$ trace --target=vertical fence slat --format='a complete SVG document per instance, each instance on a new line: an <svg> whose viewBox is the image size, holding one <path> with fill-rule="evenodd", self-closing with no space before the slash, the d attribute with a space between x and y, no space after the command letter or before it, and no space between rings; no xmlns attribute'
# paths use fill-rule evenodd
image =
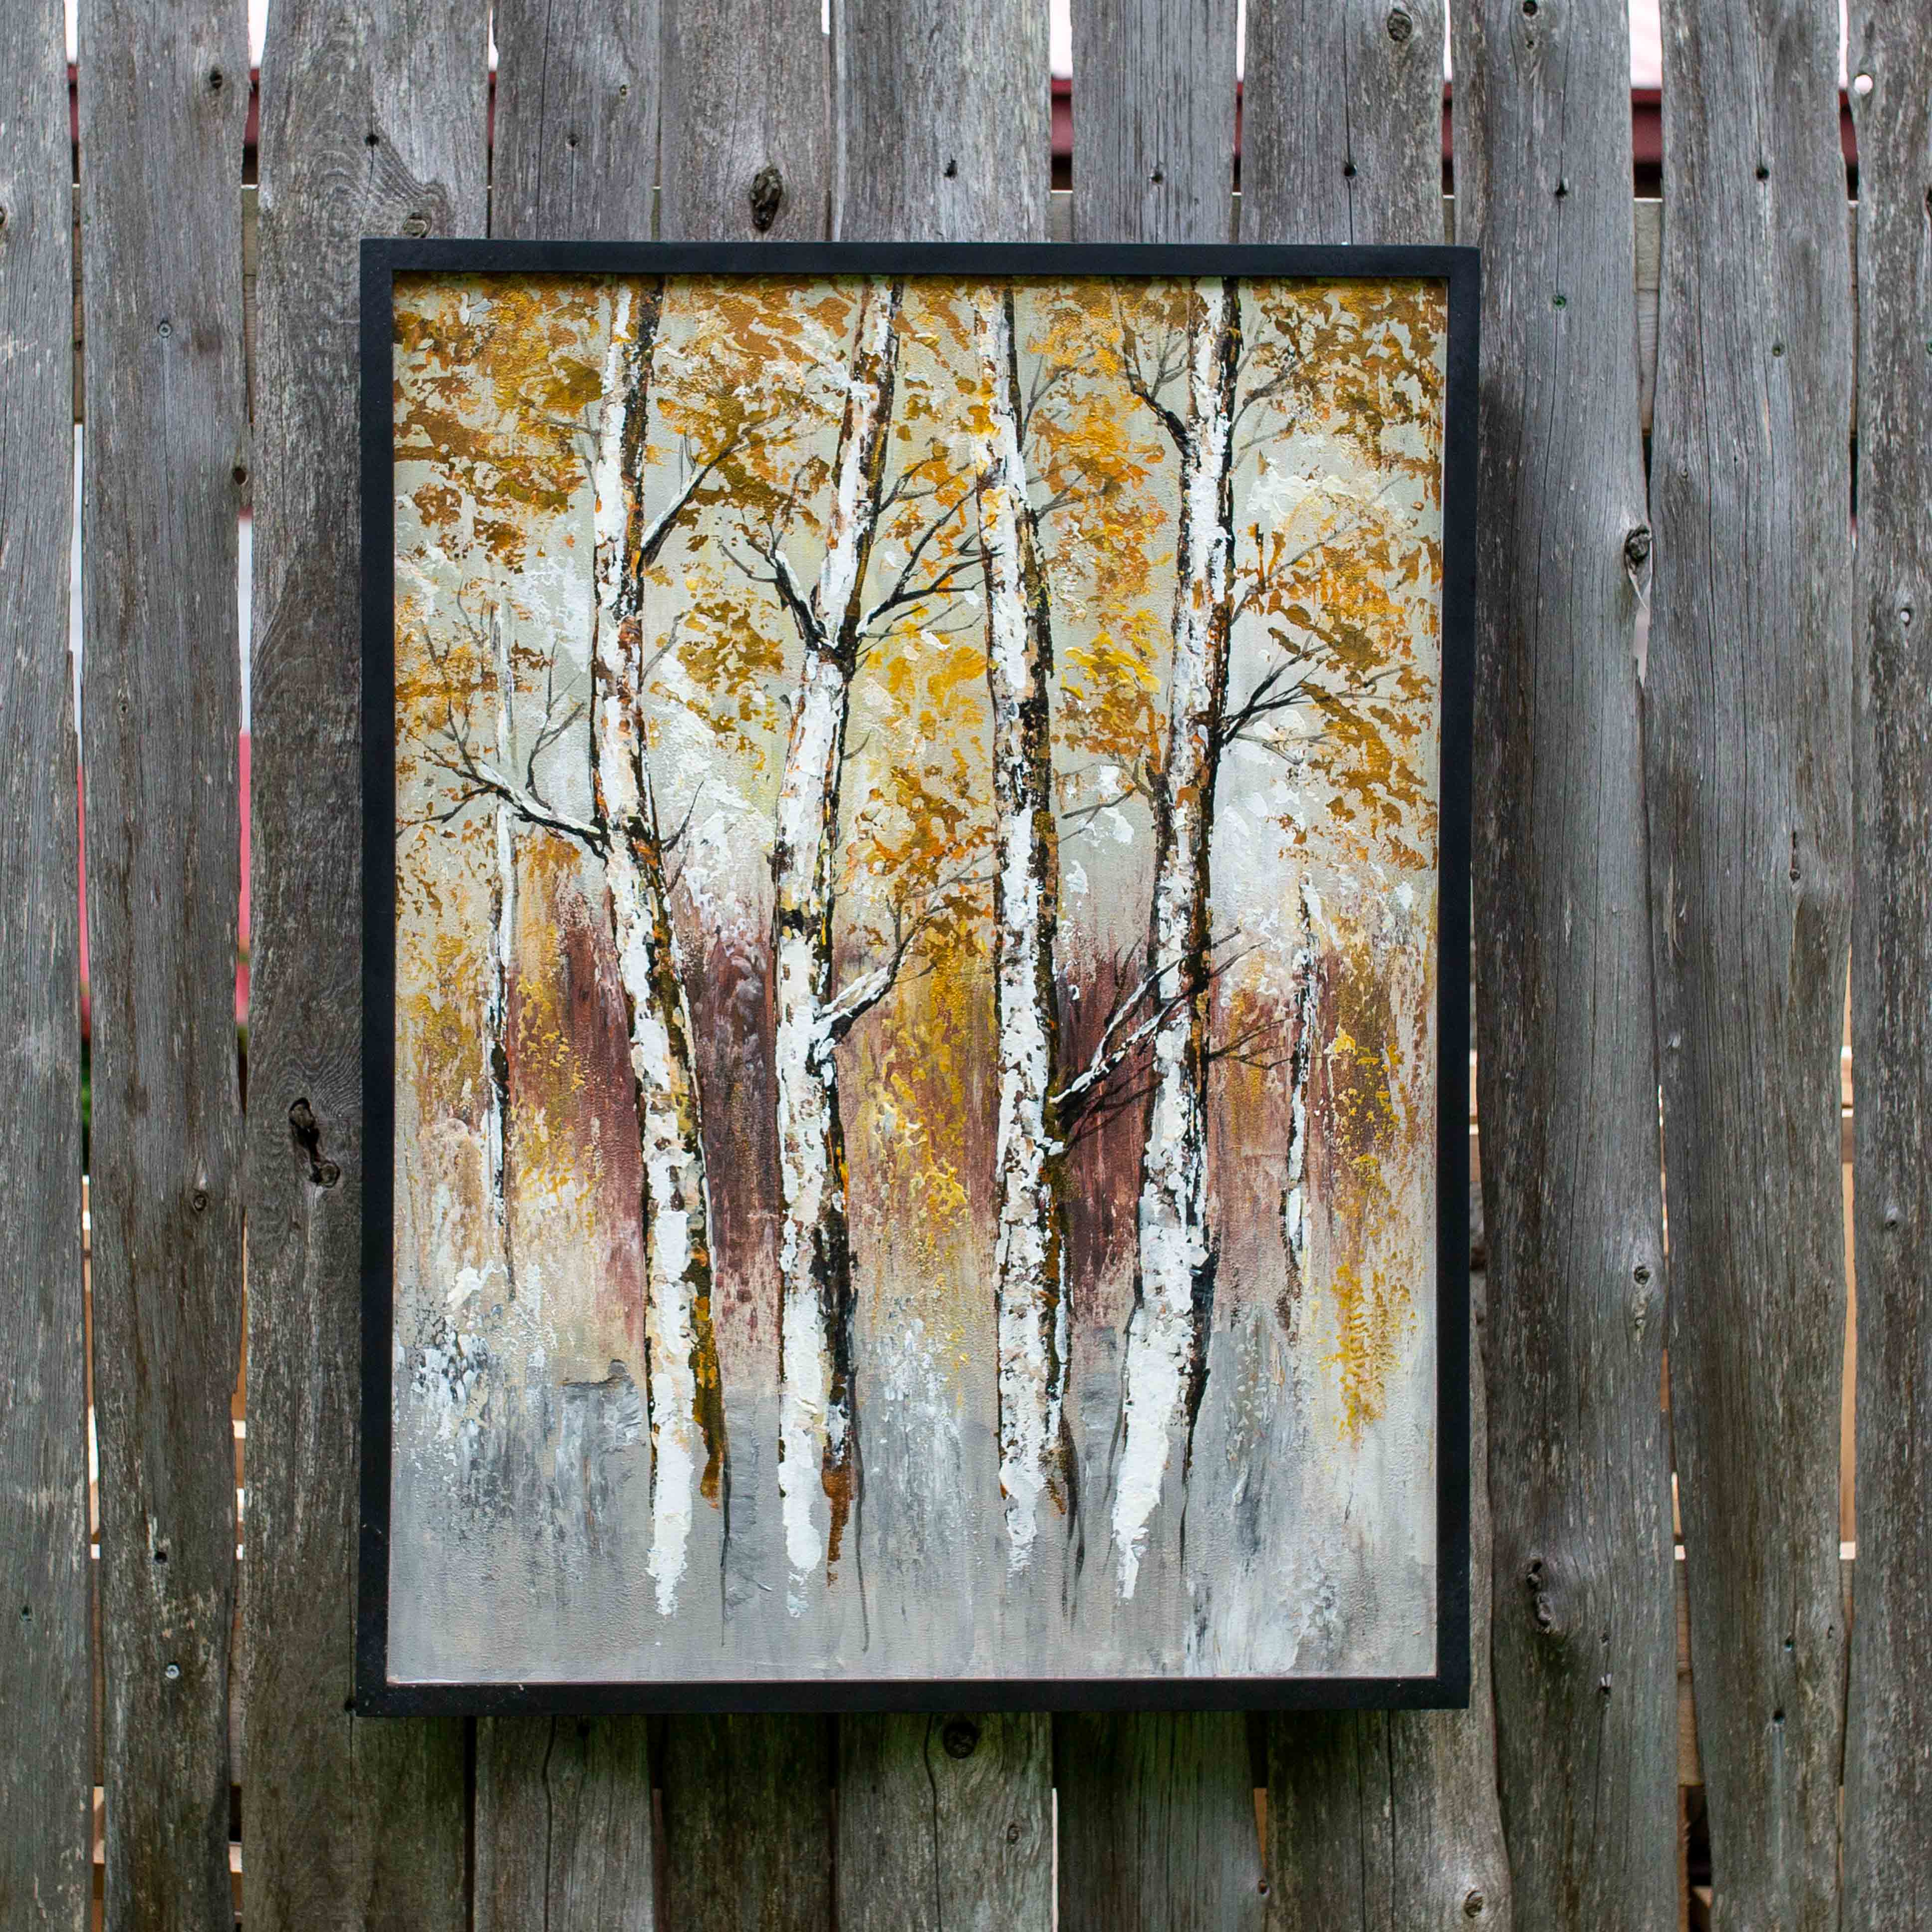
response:
<svg viewBox="0 0 1932 1932"><path fill-rule="evenodd" d="M835 236L850 241L1046 240L1050 182L1048 25L1046 0L984 0L965 31L954 0L835 0L832 21ZM840 1720L838 1908L841 1928L1013 1927L1016 1932L1044 1932L1052 1922L1051 1720L1040 1713L962 1719L936 1723L922 1715L848 1716Z"/></svg>
<svg viewBox="0 0 1932 1932"><path fill-rule="evenodd" d="M817 0L662 0L664 60L658 232L667 240L825 239L830 220L830 164L827 48ZM771 1714L728 1718L674 1716L664 1720L662 1762L668 1914L680 1932L819 1932L830 1922L833 1860L831 1798L834 1758L830 1725L818 1716ZM752 217L754 182L761 208L779 190L770 226L760 230ZM767 166L777 171L776 184L758 180Z"/></svg>
<svg viewBox="0 0 1932 1932"><path fill-rule="evenodd" d="M666 239L823 241L829 232L831 154L826 38L820 27L820 0L663 0L664 122L659 231Z"/></svg>
<svg viewBox="0 0 1932 1932"><path fill-rule="evenodd" d="M1125 1926L1259 1925L1265 1905L1246 1720L1227 1714L1141 1714L1057 1720L1060 1832L1059 1918L1066 1932ZM1073 233L1080 242L1211 242L1229 239L1235 109L1234 0L1211 0L1178 14L1150 0L1100 0L1073 10L1073 68L1079 106L1075 132Z"/></svg>
<svg viewBox="0 0 1932 1932"><path fill-rule="evenodd" d="M244 1603L248 1910L250 1932L377 1924L454 1928L464 1922L464 1726L457 1720L363 1720L350 1716L356 1599L362 1186L360 641L357 390L358 236L367 233L481 234L484 226L487 11L481 0L276 0L262 82L254 609L249 1448Z"/></svg>
<svg viewBox="0 0 1932 1932"><path fill-rule="evenodd" d="M1488 1666L1487 1516L1480 1358L1472 1363L1472 1692L1468 1713L1276 1717L1270 1724L1270 1924L1286 1927L1389 1928L1509 1924L1508 1870L1498 1811ZM1322 7L1263 0L1249 14L1241 228L1246 242L1434 243L1442 236L1440 129L1444 7L1424 0L1392 10L1378 3Z"/></svg>
<svg viewBox="0 0 1932 1932"><path fill-rule="evenodd" d="M237 529L247 454L238 178L248 73L245 10L239 0L184 6L89 0L79 22L87 407L82 562L86 643L83 711L92 980L93 1333L100 1504L108 1926L215 1926L230 1912L228 1680L236 1565L230 1398L241 1355L240 1128L232 964L238 937Z"/></svg>
<svg viewBox="0 0 1932 1932"><path fill-rule="evenodd" d="M1853 8L1848 56L1852 74L1870 76L1870 94L1852 94L1859 151L1857 887L1852 950L1852 1024L1857 1061L1858 1556L1845 1768L1844 1925L1850 1932L1927 1932L1932 1922L1932 1027L1925 1000L1932 970L1932 19L1925 10L1863 2Z"/></svg>
<svg viewBox="0 0 1932 1932"><path fill-rule="evenodd" d="M498 55L490 224L492 236L510 238L638 238L650 233L652 176L658 130L658 8L653 3L615 9L584 0L498 0L491 18ZM644 1717L486 1718L478 1721L475 1775L475 1918L477 1932L518 1932L531 1924L568 1932L650 1932L653 1901L650 1760Z"/></svg>
<svg viewBox="0 0 1932 1932"><path fill-rule="evenodd" d="M1493 1548L1491 1649L1501 1798L1517 1924L1541 1928L1668 1927L1675 1922L1674 1632L1667 1447L1660 1406L1664 1282L1636 646L1648 536L1630 302L1633 250L1628 30L1620 10L1556 0L1532 12L1513 0L1466 0L1455 11L1456 238L1484 248L1474 837L1483 1172L1488 1244L1488 1430Z"/></svg>
<svg viewBox="0 0 1932 1932"><path fill-rule="evenodd" d="M86 1923L90 1892L88 1545L82 1319L74 740L68 642L69 518L71 502L71 195L60 8L44 0L0 11L0 340L9 345L0 406L0 1175L6 1176L7 1209L0 1216L0 1349L11 1393L0 1414L0 1612L10 1634L0 1672L0 1922L74 1931Z"/></svg>
<svg viewBox="0 0 1932 1932"><path fill-rule="evenodd" d="M1837 1467L1846 1297L1840 1168L1839 1061L1851 891L1850 411L1852 359L1846 192L1836 90L1836 8L1826 0L1670 0L1664 8L1665 224L1652 476L1657 543L1646 724L1652 900L1670 1244L1670 1376L1699 1722L1719 1918L1736 1925L1835 1926L1845 1624L1838 1579Z"/></svg>
<svg viewBox="0 0 1932 1932"><path fill-rule="evenodd" d="M1248 17L1243 124L1241 238L1244 242L1321 244L1438 243L1442 237L1441 128L1444 0L1410 0L1394 7L1372 0L1252 0Z"/></svg>

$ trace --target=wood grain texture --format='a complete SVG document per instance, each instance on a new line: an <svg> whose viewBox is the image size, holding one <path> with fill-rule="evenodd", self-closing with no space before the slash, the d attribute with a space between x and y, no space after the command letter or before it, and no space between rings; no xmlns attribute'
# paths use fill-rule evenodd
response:
<svg viewBox="0 0 1932 1932"><path fill-rule="evenodd" d="M484 225L487 11L480 0L277 0L262 62L254 596L250 1204L249 1554L244 1574L244 1702L249 1777L248 1899L251 1932L370 1926L457 1927L464 1919L464 1727L459 1721L363 1721L351 1714L356 1558L362 1180L360 653L357 392L358 237L365 233L480 234Z"/></svg>
<svg viewBox="0 0 1932 1932"><path fill-rule="evenodd" d="M1401 1928L1510 1924L1509 1884L1498 1804L1488 1654L1489 1529L1479 1351L1472 1361L1472 1692L1467 1712L1280 1715L1269 1720L1270 1926ZM1242 227L1245 240L1272 242L1434 242L1441 240L1439 64L1444 16L1440 5L1304 7L1264 0L1250 14Z"/></svg>
<svg viewBox="0 0 1932 1932"><path fill-rule="evenodd" d="M833 1720L816 1716L734 1716L668 1723L662 1772L665 1841L667 1924L682 1932L827 1932L832 1922L831 1845Z"/></svg>
<svg viewBox="0 0 1932 1932"><path fill-rule="evenodd" d="M1066 1932L1260 1932L1267 1905L1245 1716L1240 1714L1064 1715L1056 1720L1055 1750L1059 1808L1058 1926Z"/></svg>
<svg viewBox="0 0 1932 1932"><path fill-rule="evenodd" d="M481 1719L477 1725L474 1932L652 1932L654 1921L650 1764L645 1720L563 1717Z"/></svg>
<svg viewBox="0 0 1932 1932"><path fill-rule="evenodd" d="M812 0L764 8L744 0L663 0L664 64L659 228L666 239L737 241L758 236L749 199L752 181L767 164L778 170L779 197L767 235L772 238L823 241L829 234L831 147L828 119L826 40ZM827 1720L812 1716L674 1716L664 1719L665 1892L671 1924L695 1932L782 1932L782 1928L823 1928L830 1922L834 1856L831 1790L834 1748ZM727 1780L733 1790L704 1790L706 1777Z"/></svg>
<svg viewBox="0 0 1932 1932"><path fill-rule="evenodd" d="M0 341L7 374L0 386L0 1169L7 1190L0 1225L0 1353L10 1391L0 1417L0 1923L22 1928L82 1928L89 1904L90 1670L88 1488L82 1263L74 736L68 644L70 518L73 490L70 387L70 189L68 131L60 107L64 59L61 9L48 0L0 10Z"/></svg>
<svg viewBox="0 0 1932 1932"><path fill-rule="evenodd" d="M594 0L508 0L491 10L497 62L489 224L492 235L512 238L572 239L649 239L660 116L659 10L655 0L614 8Z"/></svg>
<svg viewBox="0 0 1932 1932"><path fill-rule="evenodd" d="M490 215L492 235L508 238L598 239L649 237L660 108L656 5L612 9L574 0L499 0L490 16L498 55ZM653 1922L651 1770L645 1718L492 1720L479 1723L475 1763L473 1834L477 1932L542 1926L553 1932L649 1932Z"/></svg>
<svg viewBox="0 0 1932 1932"><path fill-rule="evenodd" d="M1665 228L1652 464L1656 545L1646 720L1650 868L1671 1250L1671 1398L1718 1922L1806 1931L1838 1924L1838 1790L1843 1735L1845 1623L1838 1593L1837 1460L1846 1290L1841 1235L1838 1064L1851 895L1850 481L1844 423L1852 369L1844 184L1836 95L1836 8L1824 0L1672 0L1664 8Z"/></svg>
<svg viewBox="0 0 1932 1932"><path fill-rule="evenodd" d="M1253 0L1247 24L1240 238L1246 243L1439 242L1442 238L1441 128L1444 0Z"/></svg>
<svg viewBox="0 0 1932 1932"><path fill-rule="evenodd" d="M1859 410L1856 773L1856 909L1852 940L1852 1016L1857 1065L1856 1234L1858 1301L1857 1420L1858 1576L1846 1742L1843 1918L1847 1932L1927 1932L1932 1926L1932 1016L1926 1008L1932 970L1932 16L1862 2L1852 9L1848 62L1873 86L1852 99L1859 139Z"/></svg>
<svg viewBox="0 0 1932 1932"><path fill-rule="evenodd" d="M79 21L88 410L83 519L84 696L92 1029L92 1286L106 1696L106 1926L210 1928L229 1923L227 1688L236 1565L230 1409L242 1338L240 1125L231 962L238 940L239 677L236 593L239 497L248 455L242 334L238 176L249 70L242 0L184 5L90 0Z"/></svg>
<svg viewBox="0 0 1932 1932"><path fill-rule="evenodd" d="M856 241L1045 240L1050 181L1050 83L1046 0L982 0L970 10L969 30L954 0L832 0L834 238Z"/></svg>
<svg viewBox="0 0 1932 1932"><path fill-rule="evenodd" d="M842 1932L910 1932L910 1928L949 1928L949 1932L1006 1932L1006 1928L1046 1928L1052 1923L1052 1720L1043 1714L913 1714L841 1722L838 1778L839 1926Z"/></svg>
<svg viewBox="0 0 1932 1932"><path fill-rule="evenodd" d="M1178 7L1156 0L1091 0L1072 10L1073 75L1078 90L1074 132L1073 234L1079 242L1199 242L1230 239L1236 104L1236 0L1186 0Z"/></svg>
<svg viewBox="0 0 1932 1932"><path fill-rule="evenodd" d="M1488 1455L1493 1537L1492 1648L1500 1794L1517 1924L1542 1928L1669 1928L1676 1918L1671 1515L1665 1420L1660 1410L1664 1282L1636 639L1649 544L1629 298L1632 250L1628 31L1620 10L1565 1L1469 0L1454 13L1459 239L1484 249L1473 842L1484 1195L1489 1262Z"/></svg>
<svg viewBox="0 0 1932 1932"><path fill-rule="evenodd" d="M1486 1586L1492 1542L1486 1472L1486 1281L1472 1278L1471 1604L1472 1689L1467 1712L1276 1715L1269 1725L1269 1928L1279 1932L1456 1932L1469 1927L1508 1928L1514 1923L1508 1863L1498 1806L1490 1656L1491 1609Z"/></svg>
<svg viewBox="0 0 1932 1932"><path fill-rule="evenodd" d="M664 131L659 232L667 239L820 241L829 232L831 151L828 40L821 28L819 0L663 0Z"/></svg>

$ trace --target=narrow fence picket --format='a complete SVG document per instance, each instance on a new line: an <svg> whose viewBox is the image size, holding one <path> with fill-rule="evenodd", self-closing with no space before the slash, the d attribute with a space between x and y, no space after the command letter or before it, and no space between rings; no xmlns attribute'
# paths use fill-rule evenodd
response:
<svg viewBox="0 0 1932 1932"><path fill-rule="evenodd" d="M1851 1656L1844 1799L1844 1932L1928 1932L1932 1919L1932 236L1927 161L1932 154L1932 15L1864 2L1853 8L1848 54L1860 146L1859 422L1856 766L1857 892L1852 945L1852 1021L1858 1057L1856 1237L1860 1321L1857 1393L1858 1570Z"/></svg>
<svg viewBox="0 0 1932 1932"><path fill-rule="evenodd" d="M63 64L60 9L44 2L0 12L0 341L8 344L0 392L0 1157L8 1199L0 1222L0 1353L10 1390L0 1416L0 1612L11 1634L0 1672L0 1729L10 1741L0 1761L0 1922L78 1932L89 1911L91 1706L87 1440L83 1365L75 745L68 652L68 540L73 464L70 403L70 169L67 129L58 110Z"/></svg>
<svg viewBox="0 0 1932 1932"><path fill-rule="evenodd" d="M638 159L658 152L660 120L658 6L613 9L585 0L499 0L491 14L498 60L488 228L503 238L621 239L650 234L652 203L652 171ZM476 1932L512 1932L539 1923L554 1932L651 1932L654 1900L651 1760L644 1717L482 1718L473 1759Z"/></svg>
<svg viewBox="0 0 1932 1932"><path fill-rule="evenodd" d="M1055 1754L1060 1772L1060 1924L1068 1932L1120 1927L1260 1925L1265 1904L1246 1722L1225 1714L1143 1714L1058 1720ZM1083 242L1210 242L1229 240L1235 100L1235 0L1214 0L1177 15L1150 0L1105 0L1074 10L1072 53L1083 116L1076 127L1072 215L1075 239ZM1087 1532L1106 1561L1104 1497Z"/></svg>
<svg viewBox="0 0 1932 1932"><path fill-rule="evenodd" d="M1561 4L1526 11L1514 0L1464 0L1454 10L1459 237L1484 249L1474 844L1484 1196L1487 1244L1489 1491L1493 1520L1492 1631L1499 1790L1517 1923L1534 1928L1669 1927L1676 1918L1672 1552L1667 1436L1659 1400L1664 1283L1644 860L1638 637L1649 543L1630 320L1622 295L1632 254L1628 28L1614 10Z"/></svg>
<svg viewBox="0 0 1932 1932"><path fill-rule="evenodd" d="M238 940L239 658L235 596L238 502L248 461L237 200L248 58L242 0L184 6L93 0L81 10L79 96L88 332L83 586L86 637L83 700L92 990L92 1214L95 1416L100 1460L101 1626L104 1655L106 1926L214 1927L230 1912L228 1675L236 1571L230 1400L241 1353L242 1196L232 962Z"/></svg>
<svg viewBox="0 0 1932 1932"><path fill-rule="evenodd" d="M1839 1057L1852 886L1850 452L1843 433L1852 363L1844 171L1836 107L1837 10L1829 0L1667 0L1664 10L1666 228L1652 470L1656 550L1645 713L1651 898L1670 1248L1670 1394L1717 1915L1726 1924L1835 1928L1846 1622L1839 1588L1837 1462L1846 1304L1840 1163Z"/></svg>
<svg viewBox="0 0 1932 1932"><path fill-rule="evenodd" d="M367 1720L352 1715L360 1402L362 1116L360 658L358 394L359 237L367 233L480 234L484 225L487 10L479 1L278 0L270 19L262 74L254 603L248 1484L244 1588L244 1720L249 1773L244 1899L250 1932L394 1925L456 1932L466 1923L465 1728L460 1720Z"/></svg>

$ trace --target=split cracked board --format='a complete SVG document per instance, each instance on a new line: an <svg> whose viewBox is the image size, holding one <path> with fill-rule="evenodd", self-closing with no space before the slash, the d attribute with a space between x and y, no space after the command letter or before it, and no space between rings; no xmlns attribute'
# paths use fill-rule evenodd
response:
<svg viewBox="0 0 1932 1932"><path fill-rule="evenodd" d="M359 1698L371 1710L1454 1704L1467 1682L1466 888L1475 259L1470 250L368 243L364 260L367 1090L372 1137L394 1151L365 1192L364 1498Z"/></svg>

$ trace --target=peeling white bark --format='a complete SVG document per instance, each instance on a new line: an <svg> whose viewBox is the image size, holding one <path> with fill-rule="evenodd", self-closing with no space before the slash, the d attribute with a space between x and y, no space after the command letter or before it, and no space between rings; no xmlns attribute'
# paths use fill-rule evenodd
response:
<svg viewBox="0 0 1932 1932"><path fill-rule="evenodd" d="M716 1492L724 1448L710 1318L710 1205L692 1047L692 1023L668 906L657 814L644 739L638 480L652 316L627 286L618 290L594 459L596 624L591 725L598 822L604 831L607 887L620 980L628 1007L630 1065L636 1085L643 1184L646 1400L652 1446L652 1538L646 1563L660 1614L670 1614L687 1563L696 1492Z"/></svg>
<svg viewBox="0 0 1932 1932"><path fill-rule="evenodd" d="M1156 872L1150 934L1150 963L1160 975L1154 998L1164 1016L1152 1036L1152 1084L1138 1211L1139 1270L1135 1306L1130 1321L1112 1524L1121 1597L1132 1598L1146 1535L1178 1433L1190 1438L1204 1370L1215 1256L1207 1214L1206 1104L1209 853L1218 740L1226 700L1232 598L1232 453L1240 331L1238 291L1232 283L1204 281L1196 285L1190 307L1172 667L1162 780L1156 805Z"/></svg>
<svg viewBox="0 0 1932 1932"><path fill-rule="evenodd" d="M1303 938L1294 961L1294 982L1288 1060L1290 1130L1282 1212L1284 1245L1288 1265L1289 1294L1298 1297L1304 1285L1310 1201L1307 1191L1306 1159L1309 1136L1309 1090L1320 1006L1319 955L1314 930L1312 894L1305 880L1300 890Z"/></svg>
<svg viewBox="0 0 1932 1932"><path fill-rule="evenodd" d="M1052 660L1047 593L1022 446L1011 292L989 287L976 297L976 338L989 391L988 408L975 449L988 608L988 658L995 802L995 974L1000 1083L997 1124L998 1231L995 1250L1000 1466L1012 1569L1022 1570L1031 1558L1042 1499L1066 1500L1062 1424L1069 1346L1064 1209L1065 1151L1058 1116L1058 1044L1054 958L1058 908L1058 845L1053 813L1048 704Z"/></svg>
<svg viewBox="0 0 1932 1932"><path fill-rule="evenodd" d="M802 1583L836 1556L854 1487L855 1444L850 1382L850 1291L844 1151L833 1053L844 1011L833 1003L832 945L840 772L864 581L878 513L892 404L898 289L874 282L862 294L820 573L807 605L781 559L773 565L806 648L777 802L773 866L776 1116L782 1190L779 1480L794 1613L802 1613Z"/></svg>

